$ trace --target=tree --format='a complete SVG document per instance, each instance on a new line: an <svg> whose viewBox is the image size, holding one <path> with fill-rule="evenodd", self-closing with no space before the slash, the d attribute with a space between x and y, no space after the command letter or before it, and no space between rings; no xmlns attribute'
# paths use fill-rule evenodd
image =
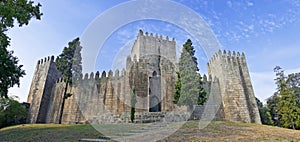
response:
<svg viewBox="0 0 300 142"><path fill-rule="evenodd" d="M68 93L67 94L68 86L73 84L74 83L72 79L72 77L79 77L82 72L82 62L81 51L82 47L80 44L79 38L75 38L74 40L68 43L68 47L64 47L63 51L56 59L55 63L58 70L62 73L64 81L66 82L66 87L65 87L63 99L61 107L61 111L59 119L59 123L61 123L62 119L63 112L65 101L68 97L72 96L72 94Z"/></svg>
<svg viewBox="0 0 300 142"><path fill-rule="evenodd" d="M20 84L20 77L24 77L22 76L25 75L25 71L23 70L22 69L22 65L18 65L18 58L13 56L13 51L7 51L6 48L2 47L0 47L0 93L1 97L8 98L8 89L16 84L19 86Z"/></svg>
<svg viewBox="0 0 300 142"><path fill-rule="evenodd" d="M296 98L299 102L299 106L297 107L300 107L300 73L291 73L293 74L289 74L287 78L287 82L288 86L292 88L292 93L295 94Z"/></svg>
<svg viewBox="0 0 300 142"><path fill-rule="evenodd" d="M277 106L276 107L278 111L278 116L279 114L280 118L279 120L282 127L295 129L299 129L300 127L300 113L299 102L296 97L292 92L292 88L288 88L283 90L282 89L280 99Z"/></svg>
<svg viewBox="0 0 300 142"><path fill-rule="evenodd" d="M174 98L173 102L179 105L179 106L183 105L187 105L189 111L192 111L193 107L193 105L203 105L205 102L207 98L206 97L206 93L203 88L202 85L203 82L201 81L202 77L201 76L198 72L199 70L197 66L197 59L195 56L195 51L193 45L192 47L192 42L189 38L184 45L182 51L181 55L179 59L179 70L177 73L178 79L176 83L175 84L175 91Z"/></svg>
<svg viewBox="0 0 300 142"><path fill-rule="evenodd" d="M181 88L181 82L180 73L178 72L176 72L178 81L175 82L175 91L173 103L177 104L179 100L180 96Z"/></svg>
<svg viewBox="0 0 300 142"><path fill-rule="evenodd" d="M24 106L14 99L17 97L10 97L8 98L0 98L0 128L12 125L20 124L21 122L25 122L26 116L26 110L25 106Z"/></svg>
<svg viewBox="0 0 300 142"><path fill-rule="evenodd" d="M131 96L131 106L130 117L132 124L135 118L135 105L137 101L136 98L135 89L133 88Z"/></svg>
<svg viewBox="0 0 300 142"><path fill-rule="evenodd" d="M284 75L284 71L280 66L276 66L274 69L274 71L276 74L275 84L277 85L277 92L281 92L280 91L287 88L288 87L287 84L286 79L288 78Z"/></svg>
<svg viewBox="0 0 300 142"><path fill-rule="evenodd" d="M19 77L20 78L24 76L26 71L22 70L22 65L18 65L18 58L13 56L13 51L8 51L7 48L10 44L10 38L5 34L9 29L14 27L14 23L18 23L20 27L24 25L28 25L30 19L34 17L40 21L42 14L40 11L41 4L34 5L34 1L20 0L2 0L0 3L0 16L1 20L0 25L0 97L8 98L7 94L9 88L17 84L19 87L20 83Z"/></svg>
<svg viewBox="0 0 300 142"><path fill-rule="evenodd" d="M266 105L265 107L262 102L257 98L256 99L256 100L260 116L262 123L263 124L269 125L273 125L273 123L271 115L269 111L269 109Z"/></svg>
<svg viewBox="0 0 300 142"><path fill-rule="evenodd" d="M266 107L268 108L267 110L270 114L271 115L271 119L272 121L274 126L280 126L279 118L278 113L277 107L275 106L277 106L279 101L279 97L277 93L273 93L275 94L267 99L267 103Z"/></svg>
<svg viewBox="0 0 300 142"><path fill-rule="evenodd" d="M276 72L276 77L275 82L277 86L277 90L272 97L269 98L267 102L267 107L268 105L270 109L270 113L272 117L272 120L274 120L274 125L282 127L296 129L300 129L300 109L299 88L299 84L300 80L299 73L295 74L291 74L287 76L285 76L284 71L281 67L277 66L274 69L275 74Z"/></svg>

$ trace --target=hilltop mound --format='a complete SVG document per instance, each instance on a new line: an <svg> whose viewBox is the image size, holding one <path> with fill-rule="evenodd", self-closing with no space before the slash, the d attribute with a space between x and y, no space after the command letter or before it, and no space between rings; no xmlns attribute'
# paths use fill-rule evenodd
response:
<svg viewBox="0 0 300 142"><path fill-rule="evenodd" d="M203 129L198 129L198 121L190 121L185 123L181 128L161 141L300 141L300 131L281 128L270 126L261 125L255 124L239 123L229 122L214 122L210 123L207 127ZM48 124L26 124L24 125L19 125L0 129L0 141L76 141L84 139L94 140L114 138L113 135L115 135L112 131L109 137L104 136L93 128L92 126L87 124L77 125ZM118 124L99 125L96 127L105 127L112 130L116 128L120 129L127 134L131 134L141 132L148 129L150 125L154 125L149 123L147 124L130 124L122 125L122 127ZM129 140L136 140L131 137ZM141 138L137 138L138 141Z"/></svg>

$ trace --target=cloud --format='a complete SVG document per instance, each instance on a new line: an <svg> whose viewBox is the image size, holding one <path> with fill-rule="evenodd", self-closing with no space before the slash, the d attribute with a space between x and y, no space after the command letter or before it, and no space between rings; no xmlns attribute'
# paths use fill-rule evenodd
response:
<svg viewBox="0 0 300 142"><path fill-rule="evenodd" d="M231 1L227 1L227 6L230 8L232 8L232 2Z"/></svg>
<svg viewBox="0 0 300 142"><path fill-rule="evenodd" d="M275 76L273 72L250 72L250 74L254 91L256 97L263 102L266 102L266 99L270 97L270 96L274 94L276 87L274 80Z"/></svg>
<svg viewBox="0 0 300 142"><path fill-rule="evenodd" d="M247 1L247 6L254 6L254 3L252 2Z"/></svg>
<svg viewBox="0 0 300 142"><path fill-rule="evenodd" d="M276 85L274 79L276 78L275 73L270 71L271 72L250 72L251 79L255 95L258 98L263 102L266 103L266 100L273 95L276 90ZM292 73L296 73L300 72L300 68L296 68L294 69L289 69L285 71L285 75L291 74Z"/></svg>

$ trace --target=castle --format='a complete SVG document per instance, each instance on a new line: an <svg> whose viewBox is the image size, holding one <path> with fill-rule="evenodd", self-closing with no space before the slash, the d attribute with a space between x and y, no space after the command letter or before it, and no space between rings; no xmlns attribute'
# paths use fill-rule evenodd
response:
<svg viewBox="0 0 300 142"><path fill-rule="evenodd" d="M62 119L62 123L72 124L89 122L90 123L106 123L127 122L129 121L131 94L134 87L137 98L136 109L136 119L145 122L161 120L179 121L186 120L189 116L183 111L182 107L173 104L174 86L177 79L176 70L176 43L174 39L164 38L161 36L145 33L140 30L131 51L131 55L126 58L126 69L119 70L99 73L99 72L87 74L73 78L78 83L69 86L67 92L73 95L65 100L64 108L62 109L63 96L66 84L61 77L61 73L56 68L53 56L38 61L32 81L27 101L30 105L27 123L58 123L61 111L63 111ZM203 119L207 115L213 115L215 120L237 121L251 123L261 123L259 114L251 82L244 53L243 54L227 51L219 51L211 58L207 64L208 70L208 77L203 74L203 86L209 96L213 98L208 104L214 107L214 103L220 101L220 107L217 107L216 114L201 114Z"/></svg>

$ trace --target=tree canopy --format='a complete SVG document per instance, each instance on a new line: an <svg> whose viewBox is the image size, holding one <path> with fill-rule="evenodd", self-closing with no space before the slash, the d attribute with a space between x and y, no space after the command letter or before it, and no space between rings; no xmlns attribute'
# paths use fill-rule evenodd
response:
<svg viewBox="0 0 300 142"><path fill-rule="evenodd" d="M273 124L273 125L287 128L296 129L300 129L300 77L300 73L295 73L289 74L287 77L284 73L284 71L281 67L277 66L273 69L276 75L275 82L277 86L277 90L276 91L269 99L268 97L267 103L264 107L264 112L265 113L260 116L269 115L267 116L271 119L270 123L265 122L263 121L263 124ZM264 120L264 117L261 119Z"/></svg>
<svg viewBox="0 0 300 142"><path fill-rule="evenodd" d="M0 128L7 126L23 123L25 122L26 116L26 110L25 106L21 104L17 101L16 102L16 97L10 97L8 98L0 98Z"/></svg>
<svg viewBox="0 0 300 142"><path fill-rule="evenodd" d="M190 110L193 105L201 105L205 103L206 99L206 93L203 88L202 85L203 84L201 75L197 72L199 71L197 64L198 66L197 59L195 56L195 50L191 40L189 38L183 46L181 55L179 59L179 70L177 73L178 79L175 85L174 103L178 104L179 106L184 105L188 105Z"/></svg>
<svg viewBox="0 0 300 142"><path fill-rule="evenodd" d="M10 44L10 38L5 33L11 28L13 28L15 23L18 23L19 28L20 27L28 24L31 18L35 18L39 20L41 19L42 14L40 11L41 4L34 5L34 1L20 0L2 0L0 3L0 60L0 97L8 98L8 89L12 87L17 84L19 87L20 83L19 79L25 75L25 71L22 69L22 65L18 65L18 58L13 55L13 51L8 51L7 48Z"/></svg>
<svg viewBox="0 0 300 142"><path fill-rule="evenodd" d="M56 59L55 63L57 68L62 74L65 81L69 83L72 83L72 77L75 76L80 76L82 72L82 60L81 53L82 47L80 44L79 38L75 38L73 41L69 42L67 47L64 47L63 51L62 52Z"/></svg>

